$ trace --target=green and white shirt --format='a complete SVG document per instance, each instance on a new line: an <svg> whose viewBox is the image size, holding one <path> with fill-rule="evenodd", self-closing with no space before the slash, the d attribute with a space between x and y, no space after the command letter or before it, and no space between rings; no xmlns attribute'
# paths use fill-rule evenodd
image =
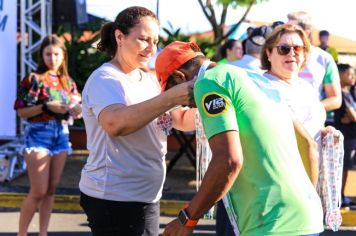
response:
<svg viewBox="0 0 356 236"><path fill-rule="evenodd" d="M238 130L243 153L244 164L235 182L229 192L229 196L232 201L233 209L238 218L238 225L241 235L302 235L323 232L323 215L320 200L305 171L298 150L292 121L288 108L282 101L279 93L268 79L257 73L242 70L230 65L219 65L207 71L197 81L194 88L195 99L202 119L207 138L229 130Z"/></svg>

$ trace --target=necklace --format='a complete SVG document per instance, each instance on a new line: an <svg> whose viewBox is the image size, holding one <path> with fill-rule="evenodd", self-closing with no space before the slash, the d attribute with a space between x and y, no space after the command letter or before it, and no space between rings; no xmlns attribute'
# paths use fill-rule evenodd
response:
<svg viewBox="0 0 356 236"><path fill-rule="evenodd" d="M48 73L50 80L50 82L53 86L57 87L59 83L58 78L58 76L57 75L49 74Z"/></svg>

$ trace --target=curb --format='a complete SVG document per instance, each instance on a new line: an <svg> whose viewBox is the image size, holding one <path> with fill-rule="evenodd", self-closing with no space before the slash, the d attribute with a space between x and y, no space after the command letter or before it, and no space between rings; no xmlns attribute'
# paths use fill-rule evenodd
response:
<svg viewBox="0 0 356 236"><path fill-rule="evenodd" d="M83 212L83 211L79 204L80 199L80 195L55 195L55 199L53 207L53 210L64 211L74 211ZM0 193L0 208L20 208L23 201L27 194L21 193ZM188 203L187 201L171 200L164 200L164 199L160 201L160 209L161 215L174 216L178 215L178 212Z"/></svg>

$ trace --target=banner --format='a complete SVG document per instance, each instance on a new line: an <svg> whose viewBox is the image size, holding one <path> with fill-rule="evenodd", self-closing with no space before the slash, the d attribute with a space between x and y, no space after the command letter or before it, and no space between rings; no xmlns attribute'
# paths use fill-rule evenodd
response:
<svg viewBox="0 0 356 236"><path fill-rule="evenodd" d="M17 77L17 39L16 35L17 33L17 0L0 0L0 139L12 138L16 136L16 114L13 109L13 105L16 97Z"/></svg>

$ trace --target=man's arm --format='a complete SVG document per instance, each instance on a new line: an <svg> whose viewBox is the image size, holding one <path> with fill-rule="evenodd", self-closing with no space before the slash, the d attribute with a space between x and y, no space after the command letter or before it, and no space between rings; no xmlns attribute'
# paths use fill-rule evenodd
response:
<svg viewBox="0 0 356 236"><path fill-rule="evenodd" d="M183 131L191 131L195 130L195 115L197 111L197 109L195 108L184 107L173 111L171 113L173 125L174 128Z"/></svg>
<svg viewBox="0 0 356 236"><path fill-rule="evenodd" d="M303 164L306 171L313 185L316 187L318 180L319 171L318 162L318 145L308 133L305 129L300 122L295 119L294 118L293 123L296 135L298 146L299 151L302 158Z"/></svg>
<svg viewBox="0 0 356 236"><path fill-rule="evenodd" d="M227 132L220 133L210 138L209 143L212 150L212 159L206 172L199 190L190 203L188 208L186 210L191 220L192 219L199 219L219 200L225 195L232 186L236 179L242 167L243 159L242 151L239 136L237 131L225 131ZM191 235L193 228L184 226L177 220L175 220L168 224L163 235Z"/></svg>

